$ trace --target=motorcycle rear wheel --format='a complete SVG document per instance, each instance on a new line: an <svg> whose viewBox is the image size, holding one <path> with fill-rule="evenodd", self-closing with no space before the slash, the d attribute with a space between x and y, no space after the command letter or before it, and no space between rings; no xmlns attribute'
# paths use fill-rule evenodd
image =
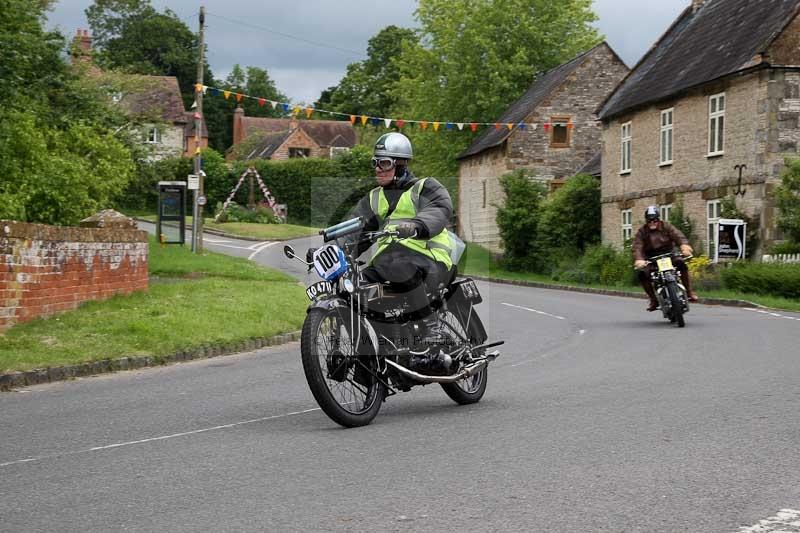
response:
<svg viewBox="0 0 800 533"><path fill-rule="evenodd" d="M307 315L303 326L301 340L301 353L304 372L312 394L323 412L335 422L345 427L357 427L369 424L378 413L387 393L386 387L373 375L377 372L375 355L359 355L355 349L342 316L336 310L312 309Z"/></svg>
<svg viewBox="0 0 800 533"><path fill-rule="evenodd" d="M470 377L466 378L454 383L444 383L440 385L444 391L452 400L461 405L466 405L479 402L485 393L488 382L488 365L481 370L481 371ZM445 324L445 328L450 330L456 339L468 339L465 325L459 317L450 311L447 311L442 318Z"/></svg>
<svg viewBox="0 0 800 533"><path fill-rule="evenodd" d="M671 321L675 322L677 326L681 328L685 327L685 320L683 315L684 311L683 303L680 296L681 290L675 281L673 281L668 283L667 290L670 300L671 308Z"/></svg>

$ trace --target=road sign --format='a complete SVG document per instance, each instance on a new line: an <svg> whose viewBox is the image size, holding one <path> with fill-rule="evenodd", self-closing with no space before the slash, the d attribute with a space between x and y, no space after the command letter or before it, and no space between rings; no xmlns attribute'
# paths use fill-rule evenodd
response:
<svg viewBox="0 0 800 533"><path fill-rule="evenodd" d="M190 190L198 190L199 188L199 177L198 175L190 174L187 181L188 185L187 188Z"/></svg>
<svg viewBox="0 0 800 533"><path fill-rule="evenodd" d="M197 204L200 206L205 206L207 202L207 198L204 196L198 196L197 200Z"/></svg>

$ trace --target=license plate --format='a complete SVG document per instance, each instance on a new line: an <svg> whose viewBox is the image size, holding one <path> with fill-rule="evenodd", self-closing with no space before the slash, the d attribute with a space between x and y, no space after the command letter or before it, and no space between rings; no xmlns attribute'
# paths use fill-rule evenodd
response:
<svg viewBox="0 0 800 533"><path fill-rule="evenodd" d="M658 269L661 272L674 269L672 261L670 257L666 257L657 260Z"/></svg>
<svg viewBox="0 0 800 533"><path fill-rule="evenodd" d="M327 281L319 281L308 287L307 286L306 292L309 299L313 301L321 298L332 293L333 292L333 288L331 283Z"/></svg>

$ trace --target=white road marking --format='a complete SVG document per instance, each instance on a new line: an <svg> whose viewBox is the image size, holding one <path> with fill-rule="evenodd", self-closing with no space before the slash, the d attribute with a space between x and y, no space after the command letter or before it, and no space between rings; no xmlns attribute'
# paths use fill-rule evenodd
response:
<svg viewBox="0 0 800 533"><path fill-rule="evenodd" d="M800 321L800 317L795 317L784 315L777 313L766 311L758 309L747 308L743 308L744 310L774 317L781 318L789 320Z"/></svg>
<svg viewBox="0 0 800 533"><path fill-rule="evenodd" d="M243 421L195 430L167 435L94 447L91 448L29 458L1 463L0 468L30 462L36 462L44 460L116 448L170 439L180 437L193 435L223 429L232 428L238 426L273 420L320 410L318 407L304 410Z"/></svg>
<svg viewBox="0 0 800 533"><path fill-rule="evenodd" d="M525 307L512 304L508 303L503 303L501 304L510 307L524 310L538 314L554 318L560 320L566 320L566 318L561 316L555 315L542 311Z"/></svg>
<svg viewBox="0 0 800 533"><path fill-rule="evenodd" d="M260 247L256 249L255 250L248 258L248 260L253 260L253 259L258 253L267 248L273 245L277 244L281 241L274 241L270 242L260 243ZM249 249L253 249L252 247Z"/></svg>
<svg viewBox="0 0 800 533"><path fill-rule="evenodd" d="M791 509L781 509L776 515L759 521L758 523L748 527L740 527L739 533L769 533L767 532L795 533L800 532L800 511Z"/></svg>
<svg viewBox="0 0 800 533"><path fill-rule="evenodd" d="M214 243L227 243L231 242L230 240L218 239L216 239L210 238L204 235L204 240L205 242Z"/></svg>
<svg viewBox="0 0 800 533"><path fill-rule="evenodd" d="M270 243L270 241L265 241L261 242L258 242L251 245L246 248L253 250L254 250L259 248L265 245Z"/></svg>

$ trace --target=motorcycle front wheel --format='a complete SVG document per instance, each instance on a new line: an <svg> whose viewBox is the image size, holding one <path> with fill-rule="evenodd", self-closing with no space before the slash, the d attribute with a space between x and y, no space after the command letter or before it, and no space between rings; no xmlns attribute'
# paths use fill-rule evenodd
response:
<svg viewBox="0 0 800 533"><path fill-rule="evenodd" d="M307 315L303 326L301 340L301 353L304 372L312 394L323 412L335 422L345 427L357 427L369 424L378 413L387 392L385 387L375 376L377 372L377 362L374 355L360 355L355 347L344 318L337 310L312 309Z"/></svg>
<svg viewBox="0 0 800 533"><path fill-rule="evenodd" d="M476 403L482 398L486 390L488 379L488 366L485 366L481 371L467 378L458 381L454 383L443 383L441 386L445 393L454 401L459 404L464 405ZM468 337L465 325L459 317L450 311L446 311L442 319L445 327L456 340L461 341L465 341Z"/></svg>
<svg viewBox="0 0 800 533"><path fill-rule="evenodd" d="M668 295L670 299L671 309L671 315L672 321L676 323L678 327L682 328L685 327L685 320L683 315L684 311L683 303L680 296L681 290L675 281L673 281L668 283L667 288Z"/></svg>

